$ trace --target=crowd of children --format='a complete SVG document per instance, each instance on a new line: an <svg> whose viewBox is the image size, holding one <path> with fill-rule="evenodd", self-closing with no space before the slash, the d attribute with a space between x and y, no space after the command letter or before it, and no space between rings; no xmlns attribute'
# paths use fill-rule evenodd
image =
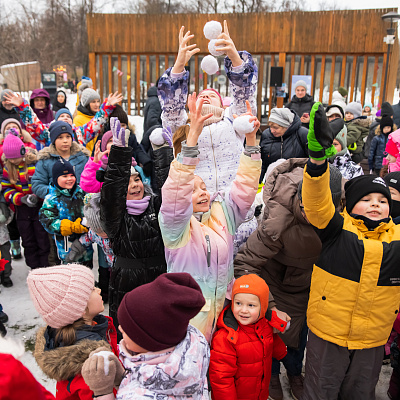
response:
<svg viewBox="0 0 400 400"><path fill-rule="evenodd" d="M34 91L29 102L10 90L0 93L10 115L1 125L2 193L0 203L1 284L7 288L12 287L10 234L7 228L15 216L29 272L27 282L31 300L47 326L37 331L34 358L46 376L57 381L56 399L192 399L283 400L279 375L281 361L287 371L292 398L299 400L373 399L386 347L387 354L392 353L393 370L388 395L397 399L400 392L399 335L400 276L396 254L400 254L400 132L385 112L371 136L370 132L372 104L349 103L337 92L327 111L306 94L307 85L299 80L294 98L287 108L273 110L260 147L256 138L261 124L256 117L257 67L250 53L237 50L225 22L216 42L225 56L225 68L232 96L225 101L215 89L206 88L198 94L189 92L189 73L184 66L200 49L188 43L195 37L182 27L179 33L179 48L175 64L160 77L157 87L161 113L146 138L146 151L138 144L123 108L117 104L123 96L112 93L103 103L87 77L80 84L79 102L75 119L66 107L66 92L59 91L52 107L44 90ZM265 183L263 194L264 211L257 227L253 209L260 178ZM247 116L252 127L246 133L235 130L233 121L239 116ZM0 360L19 368L17 360L0 349ZM98 283L93 272L93 253L96 246L99 254ZM0 389L3 374L11 386L15 372L0 370ZM0 334L7 319L0 303ZM38 385L34 388L49 400L53 396ZM368 157L369 175L359 164ZM109 317L103 315L104 302L109 302ZM45 146L40 152L31 140ZM305 375L301 371L306 348ZM295 145L299 151L288 155Z"/></svg>

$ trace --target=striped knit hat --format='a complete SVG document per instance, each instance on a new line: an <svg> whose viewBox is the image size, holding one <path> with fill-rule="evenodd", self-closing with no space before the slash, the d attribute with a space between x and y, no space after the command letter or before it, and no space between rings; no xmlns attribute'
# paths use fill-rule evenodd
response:
<svg viewBox="0 0 400 400"><path fill-rule="evenodd" d="M86 309L91 294L94 287L94 277L92 272L89 268L82 265L74 264L65 265L43 268L34 269L28 274L27 282L32 301L36 309L43 319L50 327L58 329L73 323L82 317Z"/></svg>

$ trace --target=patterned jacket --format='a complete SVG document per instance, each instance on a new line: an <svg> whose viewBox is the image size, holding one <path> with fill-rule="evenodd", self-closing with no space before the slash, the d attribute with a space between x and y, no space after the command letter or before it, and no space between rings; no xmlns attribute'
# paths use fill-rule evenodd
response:
<svg viewBox="0 0 400 400"><path fill-rule="evenodd" d="M74 139L79 143L84 146L99 134L100 130L107 121L109 116L116 107L108 104L106 99L97 113L90 121L82 126L78 126L72 125L72 129L75 135ZM35 140L48 146L51 145L49 129L50 124L45 124L41 122L26 100L24 98L24 102L18 107L16 107L20 115L22 122L26 125L26 129L32 136Z"/></svg>
<svg viewBox="0 0 400 400"><path fill-rule="evenodd" d="M249 100L254 114L256 114L256 103L255 96L257 88L257 67L251 55L244 51L239 53L243 61L243 65L233 68L231 60L226 56L225 61L225 69L230 83L230 91L233 98L233 104L226 110L222 120L204 127L198 142L200 154L199 161L195 173L201 177L211 195L219 191L227 190L230 186L236 175L240 157L243 150L244 135L237 135L233 128L233 114L241 114L247 112L245 100ZM186 124L188 118L185 108L188 94L189 72L186 71L180 74L173 74L171 67L161 76L158 87L158 95L163 110L161 115L163 126L169 126L173 133L180 127Z"/></svg>
<svg viewBox="0 0 400 400"><path fill-rule="evenodd" d="M64 218L73 221L79 218L83 218L83 202L85 194L79 186L78 184L71 195L69 189L60 189L52 185L50 187L49 193L45 198L42 206L39 212L39 219L47 233L54 234L58 253L60 259L64 260L70 249L70 245L74 240L79 238L81 235L73 234L70 236L61 236L61 222ZM93 253L92 247L90 246L85 254L76 262L84 262L92 259Z"/></svg>
<svg viewBox="0 0 400 400"><path fill-rule="evenodd" d="M171 400L175 399L184 400L208 400L207 376L210 354L209 346L203 335L193 326L189 325L186 336L178 345L163 352L151 352L132 355L126 348L123 340L119 343L120 359L128 373L122 381L117 394L117 400L137 400L141 399L156 400Z"/></svg>
<svg viewBox="0 0 400 400"><path fill-rule="evenodd" d="M347 150L343 155L335 157L332 163L332 165L339 169L344 179L349 180L355 177L360 176L364 174L362 167L352 161L350 152Z"/></svg>
<svg viewBox="0 0 400 400"><path fill-rule="evenodd" d="M198 158L185 157L185 148L178 158L172 162L170 169L169 176L162 189L162 204L159 215L159 223L164 241L168 272L189 272L199 285L206 300L206 304L196 317L191 320L191 324L197 327L206 337L210 341L218 316L223 308L229 285L233 284L233 236L237 228L244 220L247 212L254 200L258 187L258 179L261 168L260 153L250 156L242 154L240 161L240 165L230 191L221 196L219 200L213 202L210 210L203 214L199 222L193 214L192 196L194 181L194 174Z"/></svg>
<svg viewBox="0 0 400 400"><path fill-rule="evenodd" d="M95 243L101 247L104 252L109 267L113 267L114 258L114 254L110 246L110 240L107 238L103 238L91 230L93 229L89 229L87 233L83 235L79 238L79 242L86 248L91 248L92 243Z"/></svg>

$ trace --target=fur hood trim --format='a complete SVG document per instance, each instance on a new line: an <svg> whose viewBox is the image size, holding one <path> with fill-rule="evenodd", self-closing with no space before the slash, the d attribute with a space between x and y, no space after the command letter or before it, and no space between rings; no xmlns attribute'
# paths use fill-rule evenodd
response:
<svg viewBox="0 0 400 400"><path fill-rule="evenodd" d="M55 147L52 143L49 147L46 147L39 152L38 159L49 159L53 156L60 156ZM90 151L83 146L73 141L72 143L71 150L71 156L72 156L80 152L81 152L86 156L90 157L91 154Z"/></svg>
<svg viewBox="0 0 400 400"><path fill-rule="evenodd" d="M105 341L82 340L73 345L64 347L60 347L50 350L45 350L46 342L45 335L46 327L40 329L37 333L34 353L34 357L37 363L42 370L48 377L57 381L67 380L81 373L81 369L84 363L89 356L91 352L100 347L106 347L111 349L110 345Z"/></svg>
<svg viewBox="0 0 400 400"><path fill-rule="evenodd" d="M375 130L375 134L376 136L380 136L382 133L380 129L380 125L378 125ZM393 124L393 128L392 132L396 131L398 129L396 125L397 124Z"/></svg>
<svg viewBox="0 0 400 400"><path fill-rule="evenodd" d="M362 118L357 118L351 121L350 120L350 124L352 122L355 124L360 125L360 126L365 128L369 128L371 122L368 118L364 118L360 117Z"/></svg>

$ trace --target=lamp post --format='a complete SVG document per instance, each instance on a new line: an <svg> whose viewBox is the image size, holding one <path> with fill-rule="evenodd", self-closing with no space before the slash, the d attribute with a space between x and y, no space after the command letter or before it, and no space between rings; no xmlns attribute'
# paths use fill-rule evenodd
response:
<svg viewBox="0 0 400 400"><path fill-rule="evenodd" d="M387 78L389 66L390 48L393 43L394 45L396 28L393 27L393 23L399 21L400 19L400 14L398 14L394 12L390 12L386 14L385 14L381 17L384 21L386 20L390 21L390 28L387 28L387 36L383 39L387 44L388 45L387 52L387 58L385 71L384 84L382 98L382 104L385 100L386 96Z"/></svg>

